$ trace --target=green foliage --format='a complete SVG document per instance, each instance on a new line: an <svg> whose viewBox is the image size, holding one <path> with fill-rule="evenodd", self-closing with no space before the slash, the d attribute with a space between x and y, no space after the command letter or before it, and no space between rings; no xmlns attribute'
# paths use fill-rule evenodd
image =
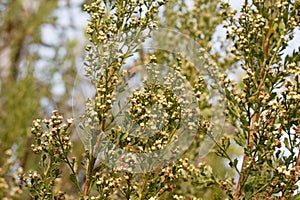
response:
<svg viewBox="0 0 300 200"><path fill-rule="evenodd" d="M15 152L16 148L9 149L14 142L26 149L24 140L27 136L28 123L38 110L40 99L51 94L37 92L40 80L29 72L17 79L9 78L1 83L9 83L14 89L10 89L6 84L1 87L0 120L4 124L0 129L3 146L0 150L8 149L0 163L0 198L21 199L28 195L35 199L223 199L297 199L300 164L299 140L300 128L300 65L299 48L287 55L286 51L300 25L300 1L244 1L240 11L232 10L227 2L195 0L191 6L185 1L163 1L149 0L145 1L97 0L83 5L83 10L91 16L86 31L90 43L86 47L85 74L95 89L95 96L86 100L86 110L82 116L73 116L82 119L79 132L85 148L83 152L72 127L73 119L63 122L63 117L55 110L50 118L33 120L31 131L31 149L37 156L38 162L37 169L24 168ZM214 104L208 100L212 87L204 79L205 75L195 69L195 64L181 53L162 50L143 50L143 42L149 38L162 44L185 42L179 38L164 43L159 34L150 35L161 27L173 28L191 38L209 54L211 60L203 64L223 88L219 90L223 98L216 103L226 103L223 137L217 138L212 133L212 128L222 121L214 117L219 113L209 113ZM188 82L197 106L201 113L197 119L182 127L196 131L193 140L181 157L170 162L165 161L163 156L170 156L179 152L180 142L188 143L187 138L180 138L176 131L180 129L179 122L196 112L191 101L182 107L184 100L188 99L188 93L179 98L176 91L186 91L183 81ZM136 88L128 99L129 103L126 111L114 110L116 104L121 109L121 100L128 92L123 85L142 72L139 65L145 65L150 78L155 84L144 84L142 89ZM241 82L235 83L228 74L235 66L244 72ZM220 23L226 30L226 41L213 40L213 36ZM215 146L205 157L198 152L203 143L207 142L206 149L212 144L205 140L206 135ZM122 157L125 151L128 155L152 153L156 156L145 156L137 161L130 157ZM67 114L70 108L62 106L70 98L67 92L57 104L64 108ZM164 66L170 69L172 75L162 80L165 86L161 85L159 74L166 75ZM156 155L156 151L168 148L172 144L176 144L162 156ZM48 15L57 5L53 3L51 9L44 8L38 11ZM26 24L25 28L38 27L42 22L38 20L32 24ZM71 87L72 81L67 77L64 82L67 87ZM53 62L67 59L56 54ZM66 67L70 77L76 71L71 68ZM155 133L149 137L139 137L150 131ZM120 115L124 121L124 128L119 125ZM214 47L219 41L222 47L216 51ZM162 113L154 109L155 105L166 112ZM14 141L17 131L21 141ZM66 48L70 52L73 47L71 42ZM18 8L20 4L16 4L7 11ZM73 65L75 58L68 58ZM169 88L172 83L179 87ZM220 72L214 70L218 64ZM164 16L158 17L161 10ZM20 109L13 109L21 104ZM60 69L53 68L55 73Z"/></svg>
<svg viewBox="0 0 300 200"><path fill-rule="evenodd" d="M1 145L3 150L9 148L11 144L15 142L19 143L24 145L24 140L28 135L28 127L31 123L32 119L32 116L39 114L36 109L39 105L40 94L37 89L38 88L38 84L35 78L29 75L18 82L7 82L2 88L1 94L3 95L1 99L3 101L0 105L1 112L0 119L2 125L0 129L1 135ZM23 139L16 141L15 134L17 133ZM36 98L32 99L33 94ZM25 118L24 119L24 115L29 117ZM11 99L15 99L12 102Z"/></svg>

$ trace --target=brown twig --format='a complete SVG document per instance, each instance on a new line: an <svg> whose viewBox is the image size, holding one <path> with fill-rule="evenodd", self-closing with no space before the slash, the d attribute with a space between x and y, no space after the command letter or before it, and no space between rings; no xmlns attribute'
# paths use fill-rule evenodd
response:
<svg viewBox="0 0 300 200"><path fill-rule="evenodd" d="M245 169L248 157L245 154L243 158L241 170L239 178L237 185L237 187L234 195L234 199L237 200L238 200L242 193L242 187L244 182L246 178L244 174ZM252 149L254 144L253 143L253 137L254 133L256 130L254 126L252 125L258 121L258 113L254 114L254 115L251 120L252 122L250 130L250 133L248 139L248 146Z"/></svg>
<svg viewBox="0 0 300 200"><path fill-rule="evenodd" d="M299 150L295 165L296 170L299 172L300 170L300 152ZM298 125L295 130L297 132L295 133L299 135L300 133L300 125Z"/></svg>
<svg viewBox="0 0 300 200"><path fill-rule="evenodd" d="M21 166L24 170L25 169L28 158L30 152L31 146L32 138L31 136L27 138L26 143L26 144L24 152L22 159L20 163L20 168Z"/></svg>
<svg viewBox="0 0 300 200"><path fill-rule="evenodd" d="M90 157L88 167L86 174L86 178L84 186L83 196L87 196L89 195L90 187L91 187L92 175L93 170L96 159L91 153Z"/></svg>
<svg viewBox="0 0 300 200"><path fill-rule="evenodd" d="M296 164L295 165L297 170L299 171L300 169L300 152L299 152L296 160Z"/></svg>
<svg viewBox="0 0 300 200"><path fill-rule="evenodd" d="M89 162L88 164L88 168L86 172L86 179L84 185L83 197L84 196L88 196L90 191L92 178L93 173L94 169L94 167L96 160L96 156L94 156L95 149L100 145L101 139L102 137L101 132L103 132L104 131L105 121L104 119L100 124L100 134L98 136L97 142L94 147L92 151L93 152L90 152Z"/></svg>
<svg viewBox="0 0 300 200"><path fill-rule="evenodd" d="M269 45L270 39L273 35L274 34L274 30L270 29L267 36L265 43L263 44L264 60L260 70L260 79L261 81L257 89L256 98L257 96L257 99L261 92L262 88L263 87L266 73L267 64L266 64L268 57ZM242 163L241 171L234 196L234 199L237 200L239 199L242 193L242 191L243 185L246 179L245 172L246 165L248 158L246 155L244 155ZM259 118L259 108L257 108L255 113L251 119L251 121L250 130L248 138L248 146L251 150L252 149L254 145L253 140L254 135L256 131L257 131L255 126L253 125L258 122ZM299 163L300 161L300 154L299 156Z"/></svg>

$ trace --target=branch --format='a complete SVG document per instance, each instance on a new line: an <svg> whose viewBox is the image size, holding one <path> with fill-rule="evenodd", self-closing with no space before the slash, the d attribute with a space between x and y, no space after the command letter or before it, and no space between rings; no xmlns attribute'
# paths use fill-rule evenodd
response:
<svg viewBox="0 0 300 200"><path fill-rule="evenodd" d="M266 64L268 59L269 45L270 39L274 34L274 30L270 29L268 33L267 37L263 45L264 59L262 67L261 65L260 74L260 79L261 81L257 89L256 94L256 99L259 96L265 81L266 72L267 64ZM238 200L240 197L242 193L243 186L247 178L247 176L245 176L246 165L248 158L246 155L244 155L242 163L241 171L234 196L234 200ZM250 130L248 138L248 144L247 144L249 149L252 150L254 145L253 140L253 136L257 130L255 126L253 125L258 122L259 118L259 108L258 108L252 118L250 124ZM300 161L300 154L299 157L299 163Z"/></svg>
<svg viewBox="0 0 300 200"><path fill-rule="evenodd" d="M20 168L21 166L24 170L25 169L27 161L28 161L28 157L30 152L32 140L33 139L31 135L30 137L27 138L26 143L26 144L22 160L21 159Z"/></svg>
<svg viewBox="0 0 300 200"><path fill-rule="evenodd" d="M96 154L94 157L95 148L96 148L100 145L101 139L102 137L100 136L102 135L98 136L97 142L95 146L94 147L93 152L90 152L88 166L88 168L86 172L86 179L84 185L83 197L84 196L88 196L91 188L92 177L95 164L96 160ZM104 131L105 121L104 119L100 124L100 133Z"/></svg>

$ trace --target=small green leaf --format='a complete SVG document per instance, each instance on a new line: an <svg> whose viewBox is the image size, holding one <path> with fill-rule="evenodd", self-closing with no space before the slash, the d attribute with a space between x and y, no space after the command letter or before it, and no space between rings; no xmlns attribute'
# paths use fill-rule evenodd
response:
<svg viewBox="0 0 300 200"><path fill-rule="evenodd" d="M79 128L82 130L84 130L84 127L81 125L79 125Z"/></svg>
<svg viewBox="0 0 300 200"><path fill-rule="evenodd" d="M124 132L126 133L123 133L120 139L121 141L125 140L128 136L128 132Z"/></svg>
<svg viewBox="0 0 300 200"><path fill-rule="evenodd" d="M73 167L74 171L76 172L78 169L78 163L75 161L74 160Z"/></svg>
<svg viewBox="0 0 300 200"><path fill-rule="evenodd" d="M233 165L236 167L238 163L238 159L236 157L233 162Z"/></svg>
<svg viewBox="0 0 300 200"><path fill-rule="evenodd" d="M74 184L78 184L77 183L76 175L74 174L70 174L70 179Z"/></svg>
<svg viewBox="0 0 300 200"><path fill-rule="evenodd" d="M274 23L272 29L275 30L278 28L278 23Z"/></svg>
<svg viewBox="0 0 300 200"><path fill-rule="evenodd" d="M42 157L43 163L44 163L47 158L47 155L45 154L44 153Z"/></svg>
<svg viewBox="0 0 300 200"><path fill-rule="evenodd" d="M60 173L59 169L55 168L52 170L52 174L54 177L58 177L60 174Z"/></svg>
<svg viewBox="0 0 300 200"><path fill-rule="evenodd" d="M285 136L284 141L285 146L290 152L291 150L290 145L288 140Z"/></svg>
<svg viewBox="0 0 300 200"><path fill-rule="evenodd" d="M281 30L285 29L285 23L281 21L279 24L279 29Z"/></svg>

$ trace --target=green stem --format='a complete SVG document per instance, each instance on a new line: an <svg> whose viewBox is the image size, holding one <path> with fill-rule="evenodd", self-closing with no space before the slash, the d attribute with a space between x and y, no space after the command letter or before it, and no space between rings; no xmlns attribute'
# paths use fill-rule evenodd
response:
<svg viewBox="0 0 300 200"><path fill-rule="evenodd" d="M57 139L59 142L61 149L63 153L63 157L62 160L68 165L70 169L72 174L76 177L76 173L73 166L69 160L68 157L67 152L65 151L68 151L64 149L64 146L61 140L61 138L59 134L57 138ZM75 184L77 188L80 193L81 195L82 193L81 188L77 180L78 179L75 179L76 183Z"/></svg>
<svg viewBox="0 0 300 200"><path fill-rule="evenodd" d="M223 152L225 156L229 161L231 164L232 162L232 165L236 172L240 175L240 172L234 164L234 163L230 157L227 153L226 150L224 150L220 144L209 134L210 137L219 149Z"/></svg>
<svg viewBox="0 0 300 200"><path fill-rule="evenodd" d="M143 184L140 190L139 189L138 197L139 195L138 200L142 200L143 198L143 192L148 179L147 174L144 176L144 179Z"/></svg>

